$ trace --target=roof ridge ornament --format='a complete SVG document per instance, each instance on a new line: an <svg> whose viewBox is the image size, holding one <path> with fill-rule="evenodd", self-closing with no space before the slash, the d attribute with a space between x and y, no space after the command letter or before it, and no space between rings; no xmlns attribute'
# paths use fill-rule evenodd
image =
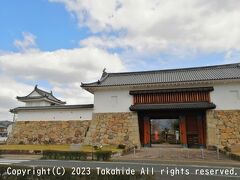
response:
<svg viewBox="0 0 240 180"><path fill-rule="evenodd" d="M105 67L102 72L102 74L101 79L107 76L108 72L107 74L106 69Z"/></svg>
<svg viewBox="0 0 240 180"><path fill-rule="evenodd" d="M36 84L34 89L37 89L38 85Z"/></svg>

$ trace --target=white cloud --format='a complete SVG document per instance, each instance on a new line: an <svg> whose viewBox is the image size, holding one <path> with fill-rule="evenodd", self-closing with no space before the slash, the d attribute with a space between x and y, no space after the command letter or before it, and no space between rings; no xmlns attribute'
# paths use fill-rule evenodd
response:
<svg viewBox="0 0 240 180"><path fill-rule="evenodd" d="M229 50L225 55L225 62L228 63L235 63L240 62L240 51L234 50Z"/></svg>
<svg viewBox="0 0 240 180"><path fill-rule="evenodd" d="M15 99L17 95L22 96L26 95L26 92L28 92L32 90L32 87L26 84L19 82L11 77L5 75L1 73L0 76L1 87L0 90L0 120L12 120L12 116L9 111L9 109L15 107L20 106L23 104L18 102L17 101L16 99Z"/></svg>
<svg viewBox="0 0 240 180"><path fill-rule="evenodd" d="M27 51L33 50L37 50L36 47L36 36L35 36L32 34L28 32L23 32L22 35L23 35L23 39L21 40L15 40L14 42L14 46L19 49L19 50L24 52Z"/></svg>
<svg viewBox="0 0 240 180"><path fill-rule="evenodd" d="M234 49L240 49L240 0L213 0L209 1L205 0L137 0L104 0L100 1L92 0L49 0L52 2L59 2L64 4L67 10L76 16L80 27L85 26L89 27L92 32L104 33L103 37L91 37L81 42L82 45L103 46L106 48L112 47L129 48L129 47L138 52L144 51L147 53L156 52L179 53L192 51L193 52L202 52L206 53L219 52L225 52ZM122 34L109 37L109 32L113 33L125 32Z"/></svg>
<svg viewBox="0 0 240 180"><path fill-rule="evenodd" d="M36 51L28 50L24 52L20 52L16 53L12 52L8 53L0 54L0 80L1 84L0 93L0 120L11 119L9 109L18 106L19 104L15 98L17 96L23 96L28 94L34 87L32 86L38 83L36 82L47 81L53 88L53 93L62 100L66 100L68 104L93 103L93 95L81 89L80 86L81 82L91 82L100 78L103 69L106 68L108 72L117 72L125 69L124 65L118 55L108 53L107 51L93 47L81 47L83 48L69 49L62 49L54 51ZM42 85L44 89L44 82Z"/></svg>
<svg viewBox="0 0 240 180"><path fill-rule="evenodd" d="M92 47L87 47L83 48L79 48L66 50L67 49L62 49L54 51L44 52L38 51L40 52L16 53L5 55L0 56L0 66L3 72L11 76L17 76L25 80L30 80L43 79L47 80L51 83L57 84L66 83L72 83L91 80L97 77L104 67L111 71L118 71L123 70L124 67L121 61L117 55L107 53L106 51Z"/></svg>

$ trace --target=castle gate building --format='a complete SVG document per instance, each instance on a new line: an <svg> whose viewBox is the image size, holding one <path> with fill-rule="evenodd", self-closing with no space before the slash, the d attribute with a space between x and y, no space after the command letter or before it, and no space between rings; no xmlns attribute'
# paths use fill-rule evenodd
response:
<svg viewBox="0 0 240 180"><path fill-rule="evenodd" d="M43 91L36 87L28 96L18 97L17 99L26 103L24 107L13 108L11 111L17 117L9 143L18 143L22 140L25 144L32 143L50 143L61 144L81 143L90 145L97 144L108 145L106 144L116 145L123 144L150 147L156 144L178 144L184 147L209 147L216 146L227 147L240 143L240 63L232 64L176 69L134 72L112 73L103 72L100 79L90 83L82 83L81 87L94 95L94 103L85 105L66 105L50 93Z"/></svg>
<svg viewBox="0 0 240 180"><path fill-rule="evenodd" d="M103 72L101 79L92 83L83 83L81 87L94 94L94 100L93 121L104 121L107 128L109 119L114 118L116 123L120 122L129 123L117 128L118 132L128 132L126 133L119 133L109 132L118 138L112 138L119 142L129 140L134 144L138 144L142 146L150 146L154 144L181 144L187 147L194 147L229 146L240 143L240 64L230 64L225 65L189 68L150 71L117 73L109 73ZM98 137L103 142L112 142L111 137L102 135L95 130L90 128L94 132L89 134L93 138Z"/></svg>

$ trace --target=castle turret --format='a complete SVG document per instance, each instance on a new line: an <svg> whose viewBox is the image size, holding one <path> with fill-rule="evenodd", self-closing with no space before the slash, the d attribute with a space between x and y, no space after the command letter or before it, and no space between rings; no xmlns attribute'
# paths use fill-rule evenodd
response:
<svg viewBox="0 0 240 180"><path fill-rule="evenodd" d="M26 96L22 96L22 97L17 96L17 99L20 101L25 103L25 106L44 106L61 105L65 104L67 103L58 99L53 95L52 90L51 92L47 92L38 88L37 85L36 85L34 89L31 93Z"/></svg>

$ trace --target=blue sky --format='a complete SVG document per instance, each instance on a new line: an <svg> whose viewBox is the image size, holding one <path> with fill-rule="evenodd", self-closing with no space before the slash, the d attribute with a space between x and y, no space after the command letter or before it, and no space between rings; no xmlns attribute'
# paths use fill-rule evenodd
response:
<svg viewBox="0 0 240 180"><path fill-rule="evenodd" d="M78 28L75 18L68 13L65 9L63 5L55 3L50 3L46 0L38 0L34 1L30 0L25 0L21 1L17 0L13 0L9 1L5 0L1 2L0 11L0 20L1 24L0 33L0 49L7 51L17 51L13 44L14 39L22 39L22 32L30 32L37 37L36 41L40 49L48 51L54 50L62 48L73 48L78 46L78 41L91 34L88 28Z"/></svg>
<svg viewBox="0 0 240 180"><path fill-rule="evenodd" d="M79 27L78 22L78 18L74 12L69 12L64 5L64 3L54 3L47 0L38 0L34 1L30 0L21 1L15 0L8 1L6 0L1 2L0 11L0 21L1 25L0 32L0 50L3 51L17 52L18 51L13 42L17 39L22 39L22 32L28 32L34 35L36 39L37 48L43 51L52 51L60 49L67 49L78 48L80 41L92 36L101 37L101 35L109 36L113 36L119 31L113 30L108 32L104 31L94 32L86 25L83 22L83 26ZM226 63L225 56L226 50L218 51L191 53L182 57L178 55L167 52L169 51L151 53L142 55L142 53L135 53L131 54L129 60L135 61L136 59L140 60L139 66L134 63L135 67L126 65L128 70L149 70L153 68L170 68L185 67L207 65ZM123 53L125 52L121 47L119 48L106 49L111 53L118 53L123 57L129 57ZM148 67L143 63L150 61L152 62ZM127 65L129 61L126 62Z"/></svg>
<svg viewBox="0 0 240 180"><path fill-rule="evenodd" d="M0 120L11 119L8 109L21 105L14 97L28 94L36 84L48 91L52 90L59 97L71 104L92 103L94 97L80 88L81 82L90 82L99 79L103 68L107 68L107 72L136 71L201 66L240 62L240 1L236 0L229 1L211 0L213 1L201 0L192 1L184 0L180 1L170 0L139 0L136 5L136 0L22 0L2 0L0 4L0 80L1 84L0 95Z"/></svg>

